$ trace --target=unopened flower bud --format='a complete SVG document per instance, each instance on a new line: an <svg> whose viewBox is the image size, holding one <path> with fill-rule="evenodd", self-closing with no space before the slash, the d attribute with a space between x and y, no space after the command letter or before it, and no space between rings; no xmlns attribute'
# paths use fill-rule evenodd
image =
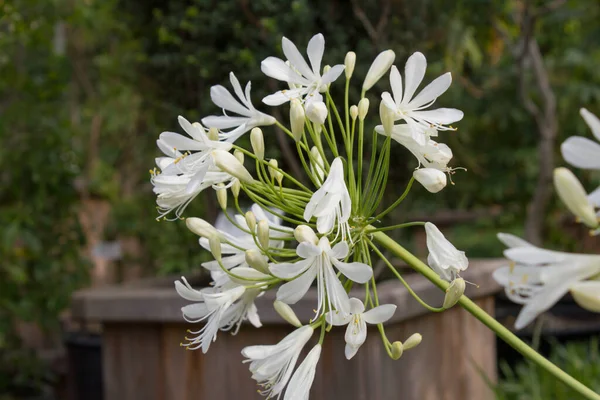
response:
<svg viewBox="0 0 600 400"><path fill-rule="evenodd" d="M256 228L256 218L255 214L251 211L248 211L245 213L245 217L246 223L250 232L255 232Z"/></svg>
<svg viewBox="0 0 600 400"><path fill-rule="evenodd" d="M323 75L324 75L331 70L331 66L329 65L325 65L323 69Z"/></svg>
<svg viewBox="0 0 600 400"><path fill-rule="evenodd" d="M302 326L302 325L295 313L289 305L278 300L276 300L273 305L276 311L285 321L298 328Z"/></svg>
<svg viewBox="0 0 600 400"><path fill-rule="evenodd" d="M413 177L426 189L432 193L436 193L442 190L446 186L447 182L447 178L445 173L439 170L432 168L423 168L413 171Z"/></svg>
<svg viewBox="0 0 600 400"><path fill-rule="evenodd" d="M585 281L577 283L571 286L570 291L574 299L578 305L585 309L593 312L600 313L600 281Z"/></svg>
<svg viewBox="0 0 600 400"><path fill-rule="evenodd" d="M238 198L241 187L239 180L235 180L232 185L231 187L231 191L234 197L234 198Z"/></svg>
<svg viewBox="0 0 600 400"><path fill-rule="evenodd" d="M253 183L254 179L240 161L235 156L228 152L223 150L213 150L211 153L215 166L221 170L229 174L243 182L248 183Z"/></svg>
<svg viewBox="0 0 600 400"><path fill-rule="evenodd" d="M391 136L394 125L394 115L393 111L386 106L383 101L381 101L379 110L380 116L381 121L384 128L384 131L387 136Z"/></svg>
<svg viewBox="0 0 600 400"><path fill-rule="evenodd" d="M356 105L352 105L350 108L350 116L353 121L358 117L358 108Z"/></svg>
<svg viewBox="0 0 600 400"><path fill-rule="evenodd" d="M209 129L208 134L208 138L213 141L218 141L219 139L219 132L217 128L212 127L212 128Z"/></svg>
<svg viewBox="0 0 600 400"><path fill-rule="evenodd" d="M322 157L316 146L311 147L311 155L310 166L311 172L313 176L317 177L318 183L322 184L324 181L324 177L325 171L324 166L324 162Z"/></svg>
<svg viewBox="0 0 600 400"><path fill-rule="evenodd" d="M346 54L344 62L345 68L345 73L346 79L350 79L353 73L355 67L356 59L356 54L351 51Z"/></svg>
<svg viewBox="0 0 600 400"><path fill-rule="evenodd" d="M269 225L267 220L260 220L257 224L257 235L259 243L263 249L268 249L269 245L270 238L269 237Z"/></svg>
<svg viewBox="0 0 600 400"><path fill-rule="evenodd" d="M324 124L328 114L327 107L323 101L310 101L306 106L306 114L310 121L315 124L320 125Z"/></svg>
<svg viewBox="0 0 600 400"><path fill-rule="evenodd" d="M421 343L422 339L422 335L418 333L414 333L403 343L404 350L408 350L413 348L417 346Z"/></svg>
<svg viewBox="0 0 600 400"><path fill-rule="evenodd" d="M218 183L215 190L216 192L218 203L222 210L225 210L227 207L227 190L224 185L223 183Z"/></svg>
<svg viewBox="0 0 600 400"><path fill-rule="evenodd" d="M554 169L554 184L557 192L562 201L571 212L586 225L591 228L596 228L599 224L598 219L594 211L594 207L588 198L585 190L574 174L566 168L562 167Z"/></svg>
<svg viewBox="0 0 600 400"><path fill-rule="evenodd" d="M268 263L265 256L261 252L256 249L250 249L245 252L245 260L248 265L262 273L269 274Z"/></svg>
<svg viewBox="0 0 600 400"><path fill-rule="evenodd" d="M404 349L403 345L400 341L396 341L392 343L391 356L392 360L397 360L402 356Z"/></svg>
<svg viewBox="0 0 600 400"><path fill-rule="evenodd" d="M300 225L295 228L294 232L294 236L296 240L300 243L304 242L308 242L316 245L318 242L318 238L314 231L309 226L305 225Z"/></svg>
<svg viewBox="0 0 600 400"><path fill-rule="evenodd" d="M209 244L210 250L213 256L217 261L221 261L221 246L220 239L218 235L213 235L209 237Z"/></svg>
<svg viewBox="0 0 600 400"><path fill-rule="evenodd" d="M452 281L450 285L446 290L445 298L444 299L443 308L448 309L455 305L464 293L466 284L463 278L457 278Z"/></svg>
<svg viewBox="0 0 600 400"><path fill-rule="evenodd" d="M264 148L265 150L264 143L263 133L260 128L256 127L251 130L250 137L251 145L255 155L256 155L259 160L264 160Z"/></svg>
<svg viewBox="0 0 600 400"><path fill-rule="evenodd" d="M272 159L270 160L269 161L269 166L268 168L270 176L277 181L280 186L282 183L283 175L278 166L278 162L276 159Z"/></svg>
<svg viewBox="0 0 600 400"><path fill-rule="evenodd" d="M233 152L234 157L242 164L244 163L244 153L241 151L237 149Z"/></svg>
<svg viewBox="0 0 600 400"><path fill-rule="evenodd" d="M369 103L370 105L368 98L364 98L359 101L358 106L358 116L361 121L364 120L368 112L369 108Z"/></svg>
<svg viewBox="0 0 600 400"><path fill-rule="evenodd" d="M186 218L186 225L188 229L198 236L207 238L213 236L218 235L218 231L209 223L202 219L194 217L189 217L191 218Z"/></svg>
<svg viewBox="0 0 600 400"><path fill-rule="evenodd" d="M291 100L290 105L290 118L291 130L296 141L301 140L304 130L305 120L305 112L303 107L299 100L295 98Z"/></svg>
<svg viewBox="0 0 600 400"><path fill-rule="evenodd" d="M374 84L380 80L383 75L387 72L393 63L395 59L395 53L391 50L387 50L382 52L376 57L374 61L371 65L367 73L366 77L362 86L362 90L365 91L369 90Z"/></svg>

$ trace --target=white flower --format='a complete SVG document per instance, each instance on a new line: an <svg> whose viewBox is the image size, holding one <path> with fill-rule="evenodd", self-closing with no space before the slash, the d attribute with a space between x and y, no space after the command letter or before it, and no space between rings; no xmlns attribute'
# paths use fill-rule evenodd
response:
<svg viewBox="0 0 600 400"><path fill-rule="evenodd" d="M250 362L249 370L252 374L252 378L265 389L260 393L269 397L274 397L280 395L291 376L298 359L301 351L313 334L313 329L309 326L304 326L295 330L275 345L262 345L245 347L242 351L242 355L248 359L244 362Z"/></svg>
<svg viewBox="0 0 600 400"><path fill-rule="evenodd" d="M344 65L340 64L334 66L321 77L321 63L324 51L325 41L322 34L317 34L311 38L306 49L311 66L309 66L294 44L286 38L282 38L282 47L284 54L289 62L289 65L281 59L274 57L269 57L262 61L261 69L266 75L275 79L289 83L292 89L279 91L262 99L264 103L273 106L280 105L294 98L305 98L308 102L314 96L326 90L326 86L337 79L344 70Z"/></svg>
<svg viewBox="0 0 600 400"><path fill-rule="evenodd" d="M244 293L246 289L242 286L238 286L222 291L217 291L211 288L200 291L194 290L189 284L186 279L182 277L182 281L176 281L175 286L179 295L185 299L196 302L196 303L182 307L182 312L185 320L194 323L201 322L208 319L205 325L200 330L190 333L197 336L192 338L186 338L189 342L182 345L191 350L201 348L203 353L207 352L211 342L215 341L219 328L230 329L232 325L236 323L233 319L233 313L229 309ZM245 310L249 310L250 307L243 306Z"/></svg>
<svg viewBox="0 0 600 400"><path fill-rule="evenodd" d="M316 367L320 357L322 346L318 344L313 347L292 377L287 388L284 396L284 400L308 400L310 389L314 380L316 369Z"/></svg>
<svg viewBox="0 0 600 400"><path fill-rule="evenodd" d="M549 309L565 295L576 283L586 279L600 272L600 256L596 255L574 254L548 250L537 247L521 239L509 234L499 233L498 238L510 248L504 251L505 257L512 261L510 266L500 268L495 271L493 276L498 283L505 287L506 294L511 301L524 305L515 323L515 328L520 329L526 326L540 314Z"/></svg>
<svg viewBox="0 0 600 400"><path fill-rule="evenodd" d="M342 238L345 238L346 234L349 230L348 222L351 211L351 199L344 178L344 172L342 158L338 157L332 162L328 177L322 185L312 196L304 211L304 219L308 222L313 216L317 218L317 229L319 233L324 234L332 233L337 220L338 233L342 232Z"/></svg>
<svg viewBox="0 0 600 400"><path fill-rule="evenodd" d="M244 92L239 82L232 71L230 77L231 84L235 93L239 100L236 100L230 92L224 87L220 85L212 86L210 92L213 103L223 109L224 116L209 116L202 119L202 121L206 126L221 129L232 129L229 131L220 133L218 138L233 143L242 135L255 127L273 125L277 120L271 116L256 110L251 101L250 93L251 89L251 82L248 82ZM237 116L233 116L227 115L227 111L237 114Z"/></svg>
<svg viewBox="0 0 600 400"><path fill-rule="evenodd" d="M345 347L345 355L348 360L354 357L361 345L366 341L367 331L366 324L380 324L390 319L393 315L396 309L396 305L390 304L383 305L373 308L366 312L364 305L358 298L350 298L350 314L344 315L335 311L331 311L326 314L326 319L329 324L337 326L348 325L345 335L346 346Z"/></svg>
<svg viewBox="0 0 600 400"><path fill-rule="evenodd" d="M445 125L460 121L464 115L462 111L450 108L442 108L425 111L424 110L433 104L437 98L449 88L452 80L450 72L440 76L423 89L420 93L413 97L425 74L426 64L425 56L419 52L415 52L407 61L405 67L405 86L403 87L402 78L397 68L393 65L390 74L390 82L393 96L388 92L382 93L382 99L387 107L394 111L396 120L404 120L410 127L417 140L426 141L427 133L435 137L437 130L452 130L454 129Z"/></svg>
<svg viewBox="0 0 600 400"><path fill-rule="evenodd" d="M230 175L215 168L212 162L211 153L214 150L228 151L233 146L229 143L210 140L201 124L196 123L192 124L180 115L178 119L180 125L190 138L174 132L162 132L157 141L157 146L166 156L156 158L156 163L161 172L151 171L152 176L151 181L154 186L154 191L157 195L157 204L162 217L175 209L176 217L180 217L186 207L201 191L214 185L228 181L232 179Z"/></svg>
<svg viewBox="0 0 600 400"><path fill-rule="evenodd" d="M348 295L335 273L334 266L345 276L356 283L364 283L371 279L373 273L371 267L363 263L356 262L348 263L339 261L348 257L349 247L346 242L339 242L332 249L328 237L322 236L317 245L309 242L301 242L296 249L297 255L303 259L295 263L287 263L271 264L270 270L273 275L290 281L281 286L277 293L277 299L288 304L294 304L306 294L316 277L317 281L318 303L315 319L327 311L336 310L344 314L350 313L350 308Z"/></svg>
<svg viewBox="0 0 600 400"><path fill-rule="evenodd" d="M313 101L307 102L306 107L306 115L310 121L318 125L324 124L328 114L327 108L325 104L322 100L322 96L319 94L317 98Z"/></svg>
<svg viewBox="0 0 600 400"><path fill-rule="evenodd" d="M464 252L457 250L455 246L451 244L434 224L428 222L425 224L427 248L429 249L428 262L429 266L442 278L449 282L454 280L461 271L465 271L468 267L468 260Z"/></svg>

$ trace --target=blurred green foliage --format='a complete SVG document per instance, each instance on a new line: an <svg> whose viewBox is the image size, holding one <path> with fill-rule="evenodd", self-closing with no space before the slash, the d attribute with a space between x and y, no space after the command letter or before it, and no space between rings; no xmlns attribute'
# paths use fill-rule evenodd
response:
<svg viewBox="0 0 600 400"><path fill-rule="evenodd" d="M550 374L532 363L521 362L512 367L503 362L500 366L503 376L493 388L498 400L539 400L543 399L564 400L577 400L586 398L573 391ZM552 345L549 359L555 364L577 380L596 392L600 392L600 354L598 337L597 336L586 342L572 342L565 344L556 343Z"/></svg>
<svg viewBox="0 0 600 400"><path fill-rule="evenodd" d="M356 83L364 76L373 58L381 49L394 48L399 69L413 51L423 51L429 60L426 82L446 71L452 71L455 82L438 105L460 108L466 113L457 133L443 132L439 141L448 143L455 153L454 166L466 166L468 173L458 171L454 177L455 184L434 197L418 186L391 218L399 222L443 210L500 209L500 213L480 216L473 222L459 224L450 235L455 244L472 256L499 256L501 247L494 236L499 229L520 233L527 203L532 196L537 175L536 126L519 101L515 59L498 26L515 42L520 32L514 16L522 1L477 0L339 1L294 0L289 2L265 0L102 0L70 1L0 0L0 255L0 355L19 344L13 329L16 321L35 321L48 330L56 329L58 313L66 307L72 291L86 282L89 265L82 255L83 237L77 215L83 200L94 199L110 203L110 223L103 233L104 240L138 238L143 250L135 255L125 255L125 264L135 262L160 275L196 269L206 256L182 223L157 222L153 196L147 173L159 153L154 144L160 131L179 131L176 115L180 114L193 121L220 112L209 100L210 85L228 83L228 72L233 70L241 81L252 80L254 104L269 112L259 99L283 87L260 73L260 61L271 55L281 56L281 35L286 35L303 48L313 33L322 32L327 40L324 63L341 63L348 49L357 52ZM577 111L582 105L600 114L600 50L599 3L570 0L560 8L540 18L535 31L557 95L560 139L576 134L590 136ZM416 161L401 146L394 147L389 201L403 191ZM557 236L562 208L556 202L548 213L547 237L552 243L578 247ZM216 202L211 192L194 201L185 215L216 216ZM268 157L281 157L280 164L289 168L290 160L280 156L275 131L267 129ZM599 183L581 171L577 173L590 188ZM388 88L385 79L377 84L380 91ZM282 109L279 119L286 121L287 110ZM373 112L379 99L372 97ZM409 241L411 230L403 238Z"/></svg>

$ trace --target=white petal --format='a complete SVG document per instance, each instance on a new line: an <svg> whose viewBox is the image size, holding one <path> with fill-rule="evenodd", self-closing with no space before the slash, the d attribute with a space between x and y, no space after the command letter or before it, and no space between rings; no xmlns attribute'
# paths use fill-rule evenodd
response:
<svg viewBox="0 0 600 400"><path fill-rule="evenodd" d="M322 266L324 270L323 273L325 281L324 284L325 288L321 288L321 290L325 289L331 303L336 310L342 313L349 313L349 297L337 276L336 275L331 265L327 265L327 261L325 259Z"/></svg>
<svg viewBox="0 0 600 400"><path fill-rule="evenodd" d="M416 118L424 119L425 121L444 125L453 123L459 121L463 118L464 114L463 112L457 109L449 108L441 108L437 109L424 111L413 111L410 115Z"/></svg>
<svg viewBox="0 0 600 400"><path fill-rule="evenodd" d="M429 103L433 101L447 90L452 82L451 73L449 72L444 74L437 78L428 85L413 99L409 102L408 106L412 108L417 108Z"/></svg>
<svg viewBox="0 0 600 400"><path fill-rule="evenodd" d="M360 317L354 319L348 324L345 335L345 339L346 343L353 347L357 348L361 346L365 342L367 335L367 329L365 321Z"/></svg>
<svg viewBox="0 0 600 400"><path fill-rule="evenodd" d="M372 324L379 324L384 322L390 319L393 315L396 309L396 305L390 304L386 304L374 308L364 313L363 314L363 318L367 323Z"/></svg>
<svg viewBox="0 0 600 400"><path fill-rule="evenodd" d="M202 143L184 136L177 133L171 132L164 132L160 134L159 139L170 148L174 148L178 150L202 150L206 147Z"/></svg>
<svg viewBox="0 0 600 400"><path fill-rule="evenodd" d="M332 231L334 225L335 219L335 215L332 211L332 213L318 217L317 222L317 231L322 234L326 234Z"/></svg>
<svg viewBox="0 0 600 400"><path fill-rule="evenodd" d="M394 101L394 97L393 99L389 92L383 92L381 96L382 100L387 107L395 111L397 108L396 104Z"/></svg>
<svg viewBox="0 0 600 400"><path fill-rule="evenodd" d="M591 169L600 169L600 144L587 138L578 136L572 136L562 143L561 150L563 157L568 163L578 168Z"/></svg>
<svg viewBox="0 0 600 400"><path fill-rule="evenodd" d="M261 62L261 71L266 75L275 79L286 82L291 83L299 84L305 86L311 85L309 81L301 76L295 71L290 68L284 61L278 58L274 57L269 57Z"/></svg>
<svg viewBox="0 0 600 400"><path fill-rule="evenodd" d="M251 304L247 311L247 316L248 320L254 327L258 328L262 327L262 324L259 317L256 305L254 303L252 304Z"/></svg>
<svg viewBox="0 0 600 400"><path fill-rule="evenodd" d="M235 93L239 100L246 108L251 109L253 108L249 101L250 97L250 92L251 84L249 81L246 87L246 96L244 93L238 80L235 76L233 72L230 72L230 81Z"/></svg>
<svg viewBox="0 0 600 400"><path fill-rule="evenodd" d="M284 279L291 279L297 276L302 273L314 263L313 258L308 260L301 260L295 263L280 263L276 264L272 263L269 267L269 271L275 276Z"/></svg>
<svg viewBox="0 0 600 400"><path fill-rule="evenodd" d="M298 70L301 74L307 78L312 80L314 78L314 74L306 62L304 58L300 53L294 43L285 37L282 37L282 49L286 57L289 61L292 67Z"/></svg>
<svg viewBox="0 0 600 400"><path fill-rule="evenodd" d="M343 241L338 243L333 247L331 253L330 251L329 256L338 259L342 259L346 258L349 252L349 247L347 243L348 242Z"/></svg>
<svg viewBox="0 0 600 400"><path fill-rule="evenodd" d="M338 270L344 275L353 281L359 283L365 283L373 276L373 271L371 267L366 264L358 262L346 263L333 258L331 260Z"/></svg>
<svg viewBox="0 0 600 400"><path fill-rule="evenodd" d="M425 56L421 52L417 52L410 56L405 65L405 92L402 99L402 104L405 105L409 103L412 97L422 80L425 74L427 64Z"/></svg>
<svg viewBox="0 0 600 400"><path fill-rule="evenodd" d="M360 347L354 347L348 344L346 344L345 349L345 356L347 360L349 360L353 358L356 354L359 348Z"/></svg>
<svg viewBox="0 0 600 400"><path fill-rule="evenodd" d="M325 41L324 36L320 33L313 36L310 40L307 47L307 54L311 64L313 74L319 76L320 74L320 68L324 51Z"/></svg>
<svg viewBox="0 0 600 400"><path fill-rule="evenodd" d="M309 289L316 276L316 270L314 267L309 269L297 278L281 286L278 290L276 295L277 299L287 304L294 304L302 298Z"/></svg>
<svg viewBox="0 0 600 400"><path fill-rule="evenodd" d="M497 236L500 241L508 247L510 248L523 247L535 247L530 243L514 235L505 233L498 233Z"/></svg>
<svg viewBox="0 0 600 400"><path fill-rule="evenodd" d="M300 89L283 90L267 96L262 99L263 103L272 106L277 106L296 98L300 97L307 91L303 88L298 88Z"/></svg>
<svg viewBox="0 0 600 400"><path fill-rule="evenodd" d="M208 127L212 127L220 129L227 129L239 126L249 121L249 117L242 117L220 116L209 116L202 119L202 123Z"/></svg>
<svg viewBox="0 0 600 400"><path fill-rule="evenodd" d="M354 315L361 314L365 311L365 307L361 300L356 298L350 298L349 303L350 309L350 313Z"/></svg>
<svg viewBox="0 0 600 400"><path fill-rule="evenodd" d="M315 257L321 255L322 251L318 246L312 243L308 242L303 242L298 245L298 246L296 250L297 255L305 259L307 259Z"/></svg>
<svg viewBox="0 0 600 400"><path fill-rule="evenodd" d="M596 116L583 107L580 111L581 116L582 116L592 131L593 135L595 136L598 141L600 141L600 119Z"/></svg>
<svg viewBox="0 0 600 400"><path fill-rule="evenodd" d="M341 64L340 64L333 66L328 72L324 74L321 80L321 85L326 85L335 81L343 72L345 68L345 66Z"/></svg>
<svg viewBox="0 0 600 400"><path fill-rule="evenodd" d="M189 320L200 320L207 316L209 313L207 306L203 303L195 303L182 307L181 310L184 316Z"/></svg>
<svg viewBox="0 0 600 400"><path fill-rule="evenodd" d="M284 396L284 400L308 400L310 389L314 380L316 370L316 366L319 360L321 352L321 345L317 344L308 354L304 360L300 365L290 380Z"/></svg>
<svg viewBox="0 0 600 400"><path fill-rule="evenodd" d="M402 100L403 90L402 82L402 78L396 66L392 66L390 73L390 84L392 91L396 107L392 108L393 109L397 108L400 104ZM391 108L387 103L386 105Z"/></svg>
<svg viewBox="0 0 600 400"><path fill-rule="evenodd" d="M223 109L234 112L241 115L247 116L251 116L251 112L245 107L238 102L226 88L220 85L216 85L211 87L210 92L211 98L214 104Z"/></svg>
<svg viewBox="0 0 600 400"><path fill-rule="evenodd" d="M554 264L563 262L574 256L567 253L558 252L534 247L517 247L505 250L504 253L505 257L516 262L531 265Z"/></svg>
<svg viewBox="0 0 600 400"><path fill-rule="evenodd" d="M333 310L335 311L330 311L326 313L326 320L328 324L336 326L341 326L346 325L350 322L352 318L352 314L344 314L338 311Z"/></svg>
<svg viewBox="0 0 600 400"><path fill-rule="evenodd" d="M192 289L184 278L182 276L183 283L179 281L175 281L175 287L178 294L183 298L190 301L203 301L203 296L201 292L196 290Z"/></svg>

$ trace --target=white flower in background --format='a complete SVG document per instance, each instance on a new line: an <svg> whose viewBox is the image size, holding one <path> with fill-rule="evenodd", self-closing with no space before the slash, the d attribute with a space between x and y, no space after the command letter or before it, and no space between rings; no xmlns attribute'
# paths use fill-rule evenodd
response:
<svg viewBox="0 0 600 400"><path fill-rule="evenodd" d="M263 102L268 105L277 106L289 101L294 98L303 98L308 102L320 92L326 91L326 87L340 76L344 69L344 65L340 64L334 66L321 77L321 64L324 51L325 41L322 34L317 34L310 39L307 48L307 54L310 62L309 66L294 44L288 38L282 37L282 49L289 63L275 57L269 57L262 61L261 70L267 76L290 84L291 89L279 91L264 98Z"/></svg>
<svg viewBox="0 0 600 400"><path fill-rule="evenodd" d="M249 370L252 374L252 379L257 380L255 381L265 389L260 393L270 398L280 395L291 376L298 359L301 351L313 334L313 328L309 326L304 326L295 330L275 345L262 345L245 347L242 351L242 355L246 358L245 362L250 362Z"/></svg>
<svg viewBox="0 0 600 400"><path fill-rule="evenodd" d="M521 329L529 324L539 315L550 308L557 302L577 283L600 273L600 255L575 254L553 251L539 248L519 238L509 234L499 233L497 238L510 248L504 251L505 257L512 261L511 265L497 269L492 275L498 283L505 287L505 291L508 298L515 303L524 305L515 323L515 329Z"/></svg>
<svg viewBox="0 0 600 400"><path fill-rule="evenodd" d="M317 245L309 242L301 242L296 249L297 255L303 259L294 263L285 263L271 264L270 270L273 275L290 281L281 286L277 293L277 299L288 304L294 304L304 296L315 279L317 280L318 303L315 320L326 311L333 310L346 314L350 312L350 307L348 295L345 290L335 272L334 266L345 276L356 283L364 283L371 279L373 272L371 267L363 263L356 262L348 263L340 261L348 256L349 248L347 242L339 242L332 249L328 237L322 236Z"/></svg>
<svg viewBox="0 0 600 400"><path fill-rule="evenodd" d="M350 217L351 209L351 199L344 178L344 170L341 158L337 157L332 163L329 173L325 181L322 185L312 196L304 211L304 219L308 222L313 216L317 218L317 229L320 234L328 234L332 232L337 220L337 232L342 234L342 238L345 238L349 230L348 221Z"/></svg>
<svg viewBox="0 0 600 400"><path fill-rule="evenodd" d="M454 280L458 276L461 271L465 271L468 267L468 260L464 252L457 250L455 246L451 244L434 224L427 222L425 225L427 247L429 251L428 260L429 266L443 279L450 282Z"/></svg>
<svg viewBox="0 0 600 400"><path fill-rule="evenodd" d="M250 94L251 88L251 82L248 82L244 92L233 72L230 72L230 81L234 91L239 100L235 99L233 95L224 87L220 85L212 86L210 91L212 100L214 104L223 109L224 116L209 116L202 119L203 124L209 127L219 128L219 130L228 129L232 129L227 132L220 131L219 138L228 142L234 142L242 135L255 127L262 126L275 125L276 119L271 116L256 110L252 103ZM227 115L227 111L239 115L233 116Z"/></svg>
<svg viewBox="0 0 600 400"><path fill-rule="evenodd" d="M336 326L348 325L345 334L345 355L348 360L354 357L360 347L366 340L367 332L367 328L366 324L379 324L388 321L393 315L396 309L396 305L388 304L382 305L371 309L365 312L364 304L357 298L350 298L350 313L345 315L336 311L331 311L326 314L326 319L329 324Z"/></svg>
<svg viewBox="0 0 600 400"><path fill-rule="evenodd" d="M554 169L553 179L555 188L561 200L575 216L590 228L597 228L599 224L599 219L595 212L594 207L581 183L571 171L563 167Z"/></svg>
<svg viewBox="0 0 600 400"><path fill-rule="evenodd" d="M320 357L322 346L318 344L313 347L304 360L300 365L292 377L287 388L284 396L284 400L309 400L309 393L315 377L316 367Z"/></svg>
<svg viewBox="0 0 600 400"><path fill-rule="evenodd" d="M448 89L452 81L451 74L447 73L437 78L415 96L414 95L425 74L427 63L424 54L417 52L410 56L405 65L405 71L404 88L401 76L397 68L393 65L390 74L390 82L393 96L388 92L382 93L382 99L386 106L395 112L395 119L405 121L410 127L415 138L423 143L429 135L436 136L438 130L454 130L446 125L459 121L463 118L463 111L451 108L442 108L431 110L424 110L433 104L437 98Z"/></svg>
<svg viewBox="0 0 600 400"><path fill-rule="evenodd" d="M243 286L237 286L227 290L221 291L216 291L211 288L205 289L201 291L194 290L189 284L186 279L182 277L182 281L176 281L175 286L179 295L185 299L196 303L185 306L181 309L185 320L192 323L201 322L207 320L205 324L200 330L190 333L197 336L190 338L186 338L189 342L182 345L191 350L201 348L203 353L207 352L211 343L216 340L218 330L222 328L229 329L232 323L232 317L228 310L233 304L244 295L245 289Z"/></svg>

